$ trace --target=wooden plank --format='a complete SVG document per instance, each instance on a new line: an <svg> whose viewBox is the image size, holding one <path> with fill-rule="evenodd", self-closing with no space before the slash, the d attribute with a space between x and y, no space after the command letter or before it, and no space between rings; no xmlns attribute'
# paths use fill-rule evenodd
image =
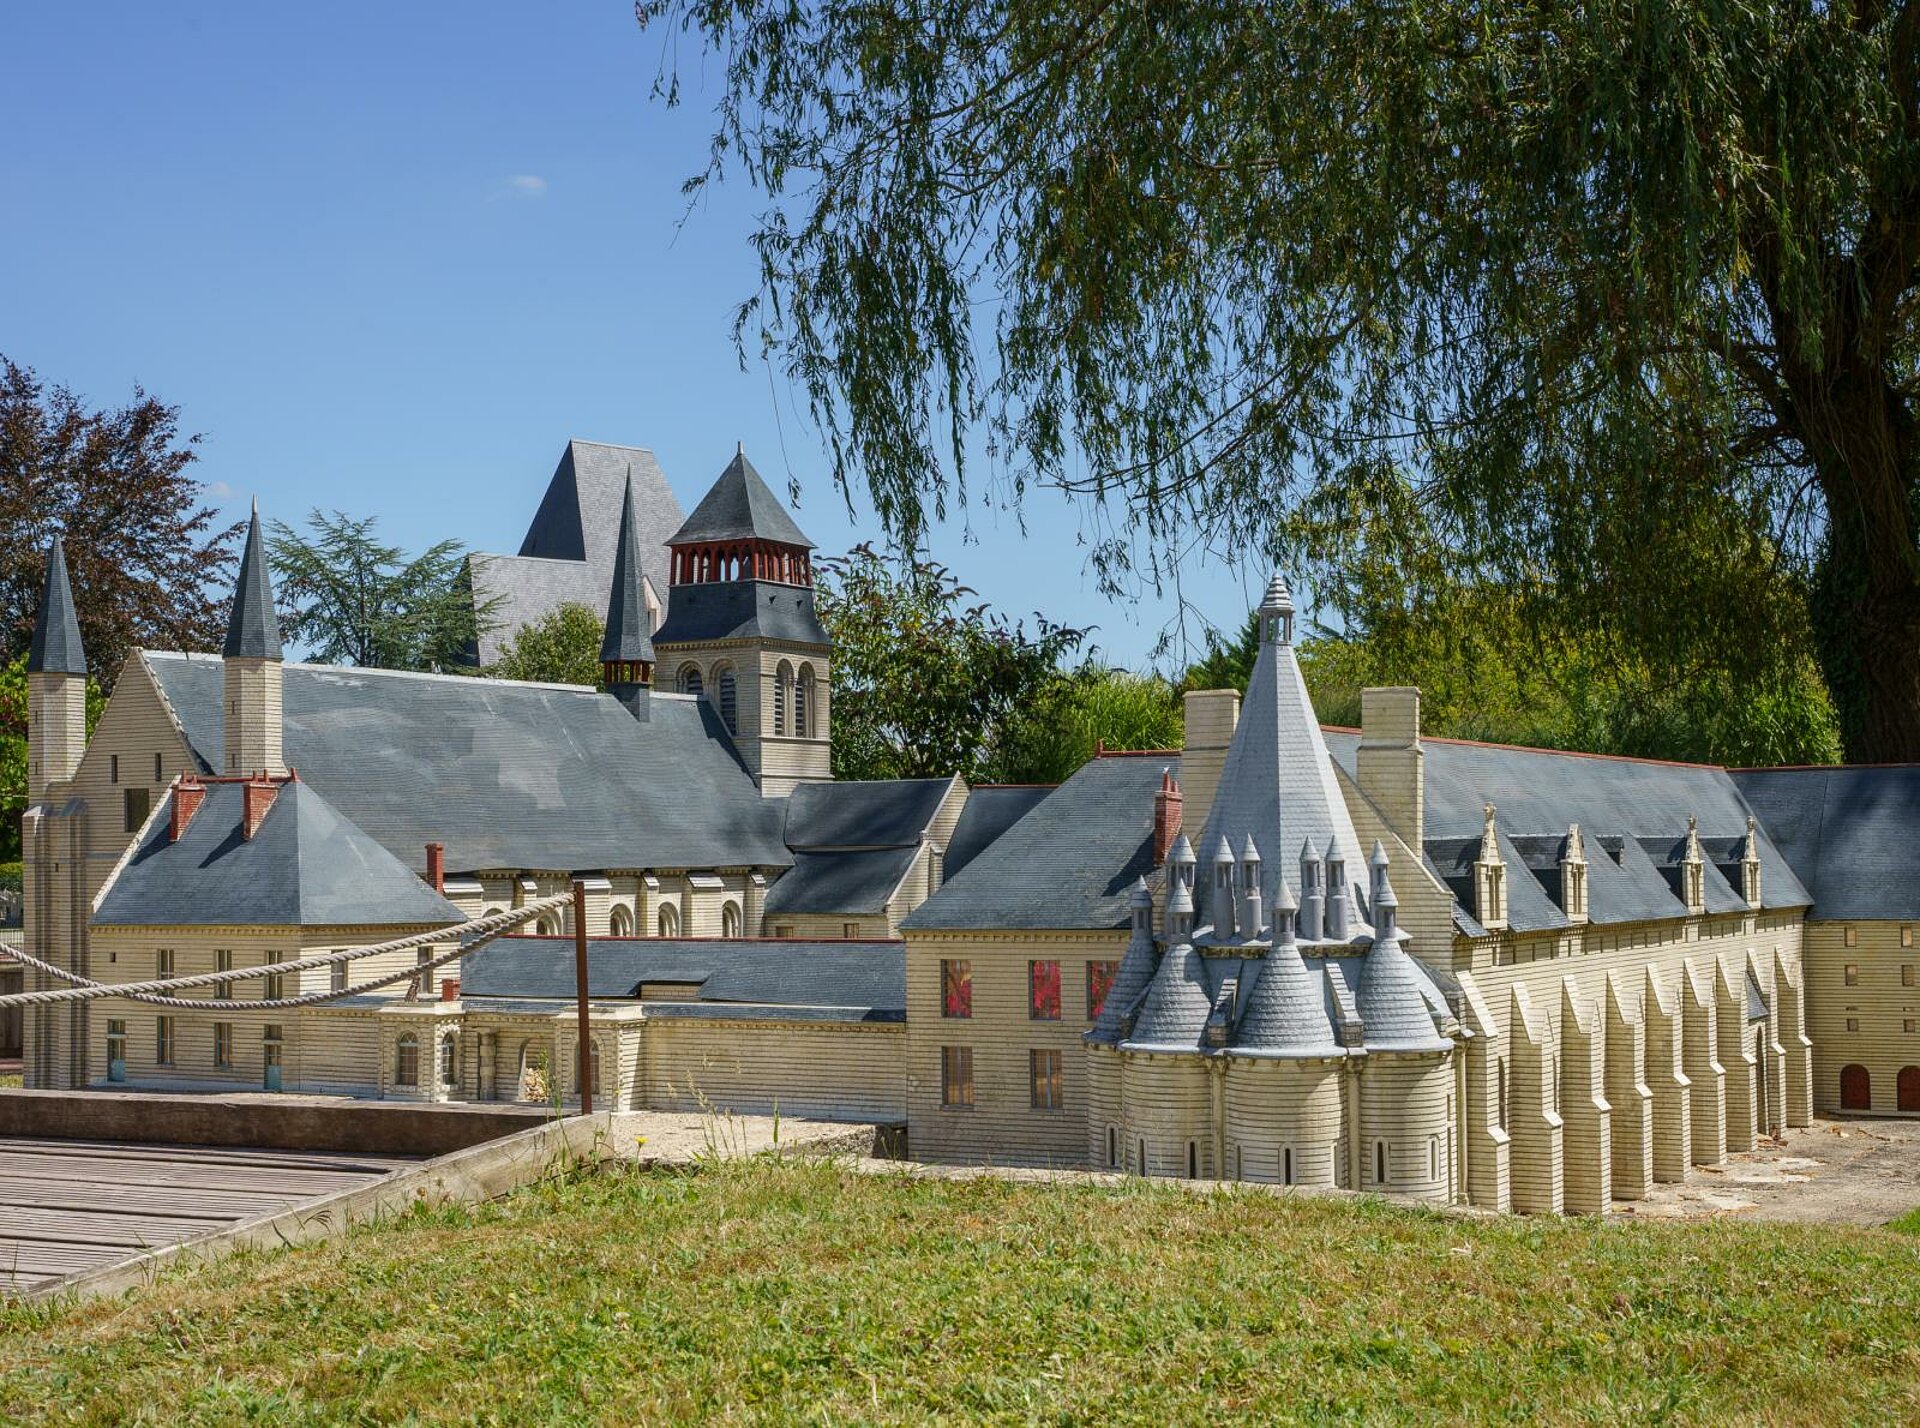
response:
<svg viewBox="0 0 1920 1428"><path fill-rule="evenodd" d="M131 1183L272 1192L308 1196L319 1195L351 1187L379 1177L347 1172L320 1172L202 1163L143 1162L106 1155L62 1157L0 1155L0 1175L111 1186Z"/></svg>
<svg viewBox="0 0 1920 1428"><path fill-rule="evenodd" d="M158 1213L177 1212L226 1219L246 1218L281 1206L299 1203L305 1197L272 1192L205 1189L200 1187L122 1185L111 1188L112 1210L128 1213ZM71 1208L84 1196L75 1190L75 1182L55 1179L27 1179L0 1175L0 1203L25 1207Z"/></svg>
<svg viewBox="0 0 1920 1428"><path fill-rule="evenodd" d="M0 1137L0 1154L49 1154L63 1156L90 1153L108 1153L118 1158L203 1163L254 1165L381 1174L419 1163L419 1158L357 1155L337 1152L293 1151L82 1140L37 1139Z"/></svg>

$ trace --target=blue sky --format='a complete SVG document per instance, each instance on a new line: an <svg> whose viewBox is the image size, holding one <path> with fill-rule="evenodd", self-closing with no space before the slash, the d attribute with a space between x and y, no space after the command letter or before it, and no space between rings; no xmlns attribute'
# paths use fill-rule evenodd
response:
<svg viewBox="0 0 1920 1428"><path fill-rule="evenodd" d="M879 534L868 510L849 512L826 475L821 442L786 383L756 359L743 373L731 343L730 314L757 278L747 240L758 198L742 184L725 186L688 215L679 187L705 158L713 61L683 67L689 102L672 112L648 96L665 36L640 32L626 0L529 3L139 4L93 3L8 7L0 23L0 103L13 142L0 151L0 351L101 405L123 401L136 383L180 407L185 428L205 434L198 472L217 502L238 513L256 493L265 512L294 519L316 504L379 517L384 534L413 548L450 534L474 548L513 551L568 436L652 447L688 508L742 442L769 481L801 483L800 523L828 554ZM1179 607L1172 594L1116 605L1100 595L1085 562L1088 514L1049 492L1028 497L1025 524L979 503L935 534L932 552L999 609L1099 627L1095 640L1118 662L1140 665ZM1182 564L1183 599L1207 619L1236 627L1266 576L1197 557Z"/></svg>

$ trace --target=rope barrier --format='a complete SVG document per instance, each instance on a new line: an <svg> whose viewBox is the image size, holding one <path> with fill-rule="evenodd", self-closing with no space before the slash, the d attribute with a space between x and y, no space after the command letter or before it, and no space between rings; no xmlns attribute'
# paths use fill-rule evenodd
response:
<svg viewBox="0 0 1920 1428"><path fill-rule="evenodd" d="M283 1010L358 995L419 976L476 951L510 929L545 913L559 910L571 903L571 893L558 895L450 929L419 933L381 944L348 949L261 967L127 983L102 983L88 979L15 949L0 949L19 963L73 984L69 988L0 995L0 1007L39 1005L117 997L145 1004L188 1010ZM438 943L464 936L465 940L440 957L344 988L286 998L251 1000L181 998L166 994L171 990L283 975Z"/></svg>

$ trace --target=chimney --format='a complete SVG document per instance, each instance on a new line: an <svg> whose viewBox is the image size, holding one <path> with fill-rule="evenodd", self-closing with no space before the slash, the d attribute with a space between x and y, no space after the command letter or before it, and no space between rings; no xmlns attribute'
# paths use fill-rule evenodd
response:
<svg viewBox="0 0 1920 1428"><path fill-rule="evenodd" d="M1186 803L1191 804L1194 826L1204 828L1238 721L1241 697L1237 690L1191 690L1183 696L1185 733L1181 764Z"/></svg>
<svg viewBox="0 0 1920 1428"><path fill-rule="evenodd" d="M445 888L445 846L442 842L433 841L425 843L426 868L426 880L436 892L444 894Z"/></svg>
<svg viewBox="0 0 1920 1428"><path fill-rule="evenodd" d="M263 775L255 775L247 778L243 784L243 818L242 827L243 837L248 840L252 839L273 805L280 786L274 779Z"/></svg>
<svg viewBox="0 0 1920 1428"><path fill-rule="evenodd" d="M1355 764L1356 782L1408 848L1418 855L1424 845L1424 756L1420 739L1420 696L1417 687L1364 688L1362 692L1362 733Z"/></svg>
<svg viewBox="0 0 1920 1428"><path fill-rule="evenodd" d="M171 841L178 842L206 796L206 787L194 775L183 775L175 785L170 817L169 836Z"/></svg>
<svg viewBox="0 0 1920 1428"><path fill-rule="evenodd" d="M1165 863L1175 838L1182 829L1184 796L1169 770L1163 770L1161 783L1154 800L1154 843L1153 864L1157 867Z"/></svg>
<svg viewBox="0 0 1920 1428"><path fill-rule="evenodd" d="M441 980L440 987L441 1001L446 1002L458 1001L460 994L460 979L456 977L449 977Z"/></svg>

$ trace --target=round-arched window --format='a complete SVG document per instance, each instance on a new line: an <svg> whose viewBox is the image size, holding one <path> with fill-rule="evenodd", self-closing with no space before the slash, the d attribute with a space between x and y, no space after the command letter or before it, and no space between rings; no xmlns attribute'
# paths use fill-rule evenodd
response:
<svg viewBox="0 0 1920 1428"><path fill-rule="evenodd" d="M677 908L670 904L663 904L659 909L657 923L660 938L673 938L679 936L679 917Z"/></svg>
<svg viewBox="0 0 1920 1428"><path fill-rule="evenodd" d="M734 671L730 666L722 666L717 672L717 703L722 722L729 734L738 734L738 722L737 683Z"/></svg>
<svg viewBox="0 0 1920 1428"><path fill-rule="evenodd" d="M633 936L633 917L631 911L624 905L617 904L611 910L609 920L609 931L611 936L617 938L629 938Z"/></svg>
<svg viewBox="0 0 1920 1428"><path fill-rule="evenodd" d="M700 695L704 690L704 684L701 672L697 665L689 664L682 667L678 673L676 681L677 691L683 694Z"/></svg>
<svg viewBox="0 0 1920 1428"><path fill-rule="evenodd" d="M800 668L794 694L794 734L798 737L809 737L811 733L811 722L814 717L815 691L814 674L810 664L803 664Z"/></svg>
<svg viewBox="0 0 1920 1428"><path fill-rule="evenodd" d="M737 903L727 902L722 908L722 936L728 938L739 938L742 934L742 924L741 909Z"/></svg>
<svg viewBox="0 0 1920 1428"><path fill-rule="evenodd" d="M419 1085L419 1043L416 1035L410 1032L402 1035L397 1041L394 1079L397 1086L410 1087Z"/></svg>

